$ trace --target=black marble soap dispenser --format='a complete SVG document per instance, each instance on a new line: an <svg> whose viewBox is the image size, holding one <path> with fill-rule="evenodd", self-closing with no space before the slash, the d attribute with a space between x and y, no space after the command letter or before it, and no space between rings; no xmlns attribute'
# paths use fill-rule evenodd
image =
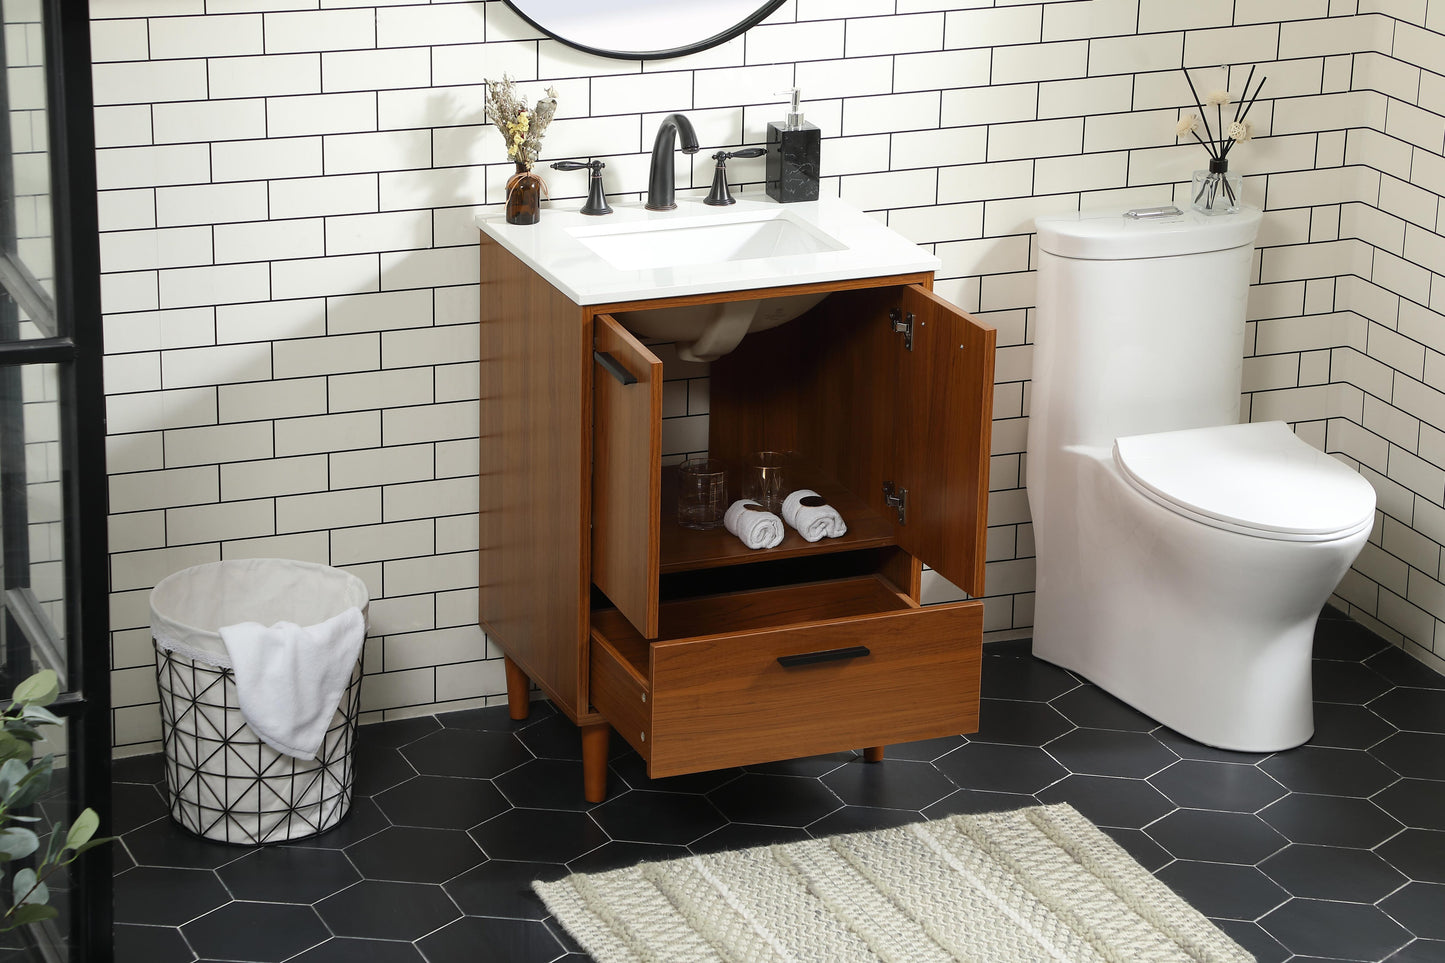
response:
<svg viewBox="0 0 1445 963"><path fill-rule="evenodd" d="M780 203L813 201L819 198L821 131L815 124L804 121L800 105L800 91L796 88L790 88L791 104L786 120L770 122L767 130L766 187L767 194Z"/></svg>

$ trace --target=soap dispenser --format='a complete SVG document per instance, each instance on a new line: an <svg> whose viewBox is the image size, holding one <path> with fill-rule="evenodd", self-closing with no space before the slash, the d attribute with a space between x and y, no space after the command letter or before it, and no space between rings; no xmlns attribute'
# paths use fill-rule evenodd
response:
<svg viewBox="0 0 1445 963"><path fill-rule="evenodd" d="M791 98L790 109L785 120L770 122L767 130L766 193L780 203L786 203L818 200L819 195L821 131L815 124L804 121L800 105L800 92L798 88L791 88L787 91Z"/></svg>

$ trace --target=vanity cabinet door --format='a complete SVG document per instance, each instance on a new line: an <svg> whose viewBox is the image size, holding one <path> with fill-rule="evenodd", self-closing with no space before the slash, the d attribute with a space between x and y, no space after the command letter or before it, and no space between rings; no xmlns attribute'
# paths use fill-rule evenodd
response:
<svg viewBox="0 0 1445 963"><path fill-rule="evenodd" d="M893 451L897 486L907 488L906 522L897 526L898 544L975 598L983 594L996 331L919 285L900 288L902 316L912 318L912 350L895 346L896 396Z"/></svg>
<svg viewBox="0 0 1445 963"><path fill-rule="evenodd" d="M592 581L647 639L658 634L661 429L663 368L661 361L610 315L595 317L593 388Z"/></svg>

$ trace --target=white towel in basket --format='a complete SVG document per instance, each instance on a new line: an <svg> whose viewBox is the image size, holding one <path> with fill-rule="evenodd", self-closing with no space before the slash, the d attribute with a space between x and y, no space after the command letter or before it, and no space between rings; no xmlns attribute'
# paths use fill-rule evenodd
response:
<svg viewBox="0 0 1445 963"><path fill-rule="evenodd" d="M283 620L268 627L256 622L243 622L218 629L233 665L241 715L260 738L279 752L308 761L315 758L356 665L365 636L365 621L358 607L352 607L325 621L305 628Z"/></svg>

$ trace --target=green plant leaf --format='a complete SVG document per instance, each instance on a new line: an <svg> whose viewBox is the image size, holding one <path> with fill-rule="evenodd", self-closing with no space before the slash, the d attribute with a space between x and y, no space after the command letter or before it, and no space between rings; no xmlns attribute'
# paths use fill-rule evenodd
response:
<svg viewBox="0 0 1445 963"><path fill-rule="evenodd" d="M59 679L54 670L46 669L29 677L17 686L12 697L13 702L23 705L49 705L59 696Z"/></svg>
<svg viewBox="0 0 1445 963"><path fill-rule="evenodd" d="M13 929L17 927L59 917L59 911L54 907L43 904L26 903L12 909L6 920L5 930Z"/></svg>
<svg viewBox="0 0 1445 963"><path fill-rule="evenodd" d="M39 845L39 840L35 833L27 829L16 827L7 827L0 830L0 859L12 859L21 858L35 852Z"/></svg>
<svg viewBox="0 0 1445 963"><path fill-rule="evenodd" d="M74 855L77 856L89 850L116 840L118 837L108 836L110 837L96 837L75 848ZM73 862L73 858L66 863Z"/></svg>
<svg viewBox="0 0 1445 963"><path fill-rule="evenodd" d="M83 845L93 837L99 825L99 818L97 813L87 806L77 817L66 835L65 849L76 849Z"/></svg>
<svg viewBox="0 0 1445 963"><path fill-rule="evenodd" d="M35 870L27 867L16 872L13 885L14 898L21 899L27 904L32 903L43 904L48 902L49 895L48 888L44 883L38 882Z"/></svg>
<svg viewBox="0 0 1445 963"><path fill-rule="evenodd" d="M28 743L19 739L9 731L0 728L0 762L13 758L19 758L27 761L31 756L33 751Z"/></svg>
<svg viewBox="0 0 1445 963"><path fill-rule="evenodd" d="M28 705L23 708L22 720L37 725L61 725L63 720L49 710L39 705Z"/></svg>

